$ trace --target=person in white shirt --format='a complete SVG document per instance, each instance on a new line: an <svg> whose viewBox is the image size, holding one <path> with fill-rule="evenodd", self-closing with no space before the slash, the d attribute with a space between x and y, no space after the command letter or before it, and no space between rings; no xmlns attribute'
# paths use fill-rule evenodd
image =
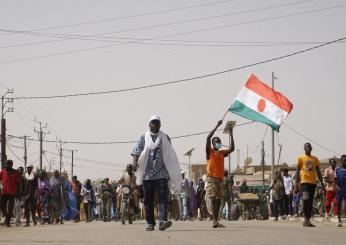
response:
<svg viewBox="0 0 346 245"><path fill-rule="evenodd" d="M292 177L288 174L288 168L284 168L283 171L283 177L285 193L284 194L284 206L283 211L285 219L286 218L292 215L292 207L293 189L293 181Z"/></svg>
<svg viewBox="0 0 346 245"><path fill-rule="evenodd" d="M92 221L93 215L93 206L95 203L95 194L93 188L91 184L91 180L89 179L87 179L84 186L82 187L81 191L81 195L83 199L84 210L86 215L86 222L88 222Z"/></svg>

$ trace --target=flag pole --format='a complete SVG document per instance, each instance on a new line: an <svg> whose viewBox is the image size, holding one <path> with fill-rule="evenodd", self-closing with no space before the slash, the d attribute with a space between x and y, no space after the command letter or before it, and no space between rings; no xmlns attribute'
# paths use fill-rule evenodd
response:
<svg viewBox="0 0 346 245"><path fill-rule="evenodd" d="M226 116L228 112L228 109L227 109L223 116L221 120L223 121Z"/></svg>

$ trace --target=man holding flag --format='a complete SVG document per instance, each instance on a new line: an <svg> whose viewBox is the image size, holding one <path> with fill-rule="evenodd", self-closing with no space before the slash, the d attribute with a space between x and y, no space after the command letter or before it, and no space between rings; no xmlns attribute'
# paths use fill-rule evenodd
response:
<svg viewBox="0 0 346 245"><path fill-rule="evenodd" d="M219 137L213 137L214 134L218 127L223 123L221 119L207 137L206 145L207 173L207 194L211 201L212 206L213 224L213 228L223 228L224 226L218 222L220 208L223 195L224 162L224 158L228 156L234 149L233 128L230 129L231 145L229 149L225 150L220 150L222 146L221 141Z"/></svg>

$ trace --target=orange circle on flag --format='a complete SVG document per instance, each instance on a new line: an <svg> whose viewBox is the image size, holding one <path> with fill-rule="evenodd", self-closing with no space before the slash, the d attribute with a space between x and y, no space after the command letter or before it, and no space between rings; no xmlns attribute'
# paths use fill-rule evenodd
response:
<svg viewBox="0 0 346 245"><path fill-rule="evenodd" d="M257 108L259 112L263 112L265 109L266 105L266 101L264 99L260 99L258 102Z"/></svg>

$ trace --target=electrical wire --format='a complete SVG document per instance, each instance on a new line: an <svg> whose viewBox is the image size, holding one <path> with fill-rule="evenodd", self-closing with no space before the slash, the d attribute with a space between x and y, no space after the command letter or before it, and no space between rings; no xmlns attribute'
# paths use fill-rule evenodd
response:
<svg viewBox="0 0 346 245"><path fill-rule="evenodd" d="M293 132L305 139L309 141L323 149L334 154L338 156L343 155L340 153L336 152L333 150L325 146L322 146L324 145L318 143L309 137L306 136L297 130L293 128L285 123L283 125L285 126Z"/></svg>
<svg viewBox="0 0 346 245"><path fill-rule="evenodd" d="M263 142L268 132L269 126L266 126L265 130L263 134L262 138L256 146L250 153L250 155L255 155L253 154L257 153L260 148L262 144L262 140Z"/></svg>
<svg viewBox="0 0 346 245"><path fill-rule="evenodd" d="M52 99L73 97L84 96L97 95L106 94L127 92L132 91L139 90L156 87L168 85L179 84L189 82L195 80L204 78L211 77L227 73L243 69L259 65L264 64L283 59L298 55L304 53L330 45L341 41L346 40L346 36L341 38L337 39L315 46L305 49L284 55L264 60L260 61L250 64L240 66L216 72L183 79L160 83L155 83L142 86L122 89L117 90L113 90L94 92L85 93L67 94L63 95L41 96L30 96L14 97L15 100L42 99ZM126 142L129 143L131 142Z"/></svg>
<svg viewBox="0 0 346 245"><path fill-rule="evenodd" d="M232 41L220 41L186 40L180 40L160 39L160 42L153 40L155 42L149 42L144 38L134 38L126 37L122 38L118 37L101 37L104 38L111 38L117 40L97 39L91 39L89 40L101 42L112 43L126 44L131 43L140 45L163 46L169 46L192 47L269 47L292 46L299 46L311 44L320 44L325 42L309 41L288 41L266 42L256 42L240 41L236 42ZM16 45L0 46L0 49L5 49L17 47L21 47L38 45L46 43L52 41L40 41L38 42L34 42ZM344 43L343 41L338 43ZM88 40L86 39L80 39L83 40Z"/></svg>
<svg viewBox="0 0 346 245"><path fill-rule="evenodd" d="M130 144L139 142L136 140L130 140L132 141L114 141L96 142L76 141L61 141L61 143L66 144L71 144L90 145L103 145L122 144ZM201 132L171 137L171 139L177 139L191 137L207 134L211 131L205 131ZM251 121L249 122L244 123L236 125L234 126L236 127L243 126L251 124L256 123L255 121ZM43 142L48 143L60 143L60 140L43 140ZM23 138L22 136L8 135L8 137L13 138L21 139ZM36 139L29 138L27 140L34 141L38 141L40 140ZM216 131L220 131L224 129L219 129Z"/></svg>
<svg viewBox="0 0 346 245"><path fill-rule="evenodd" d="M129 32L158 28L180 24L183 24L196 22L230 16L257 12L272 9L302 4L302 3L311 2L311 0L303 0L305 1L300 1L289 3L274 5L267 7L253 9L242 11L233 12L225 14L206 17L202 17L193 19L186 20L173 22L170 23L158 24L147 26L109 32L90 35L79 35L59 33L60 34L44 33L29 31L16 30L0 29L0 31L5 32L16 34L21 34L37 36L50 37L55 37L60 39L45 41L23 44L13 45L0 47L1 48L8 48L28 46L47 43L51 43L69 40L77 40L94 41L101 42L99 41L108 42L113 42L115 41L107 40L93 39L91 38L96 37L105 38L101 36L104 35L120 33ZM146 41L145 39L140 41Z"/></svg>
<svg viewBox="0 0 346 245"><path fill-rule="evenodd" d="M11 148L11 146L10 148L8 144L7 143L6 147L12 154L16 159L23 163L24 163L23 159L20 158L22 157L18 157Z"/></svg>
<svg viewBox="0 0 346 245"><path fill-rule="evenodd" d="M226 3L233 2L237 0L222 0L224 1L219 1L208 3L192 5L184 7L170 9L155 11L138 14L119 17L115 17L99 20L90 21L72 24L62 25L44 28L43 28L32 30L33 31L51 30L58 29L67 28L92 24L96 24L105 22L121 20L134 18L160 14L176 12L178 11L196 8L204 7L209 6ZM0 35L1 36L8 36L5 33L4 35Z"/></svg>
<svg viewBox="0 0 346 245"><path fill-rule="evenodd" d="M102 161L98 160L94 160L82 158L75 157L74 160L83 161L87 163L96 163L105 165L109 166L111 165L113 167L123 168L123 166L113 166L114 164L118 165L122 165L125 163L118 163ZM49 151L44 151L47 153L57 156L59 156L59 154ZM62 157L69 160L71 160L65 156Z"/></svg>
<svg viewBox="0 0 346 245"><path fill-rule="evenodd" d="M178 36L193 34L207 31L211 31L223 29L246 24L250 24L263 22L267 21L280 19L290 17L302 15L319 12L333 9L337 9L341 8L346 7L346 3L345 5L339 5L327 8L317 9L315 10L299 12L280 16L272 17L250 21L243 22L235 24L225 25L202 29L186 32L172 34L155 37L146 39L146 41L157 40L164 38ZM43 55L35 56L24 58L13 59L9 60L1 61L0 64L6 64L32 60L51 57L57 56L77 53L86 52L94 50L106 48L113 47L120 45L131 44L135 44L139 42L126 42L124 43L116 44L99 46L90 48L77 49L73 50L54 53Z"/></svg>

